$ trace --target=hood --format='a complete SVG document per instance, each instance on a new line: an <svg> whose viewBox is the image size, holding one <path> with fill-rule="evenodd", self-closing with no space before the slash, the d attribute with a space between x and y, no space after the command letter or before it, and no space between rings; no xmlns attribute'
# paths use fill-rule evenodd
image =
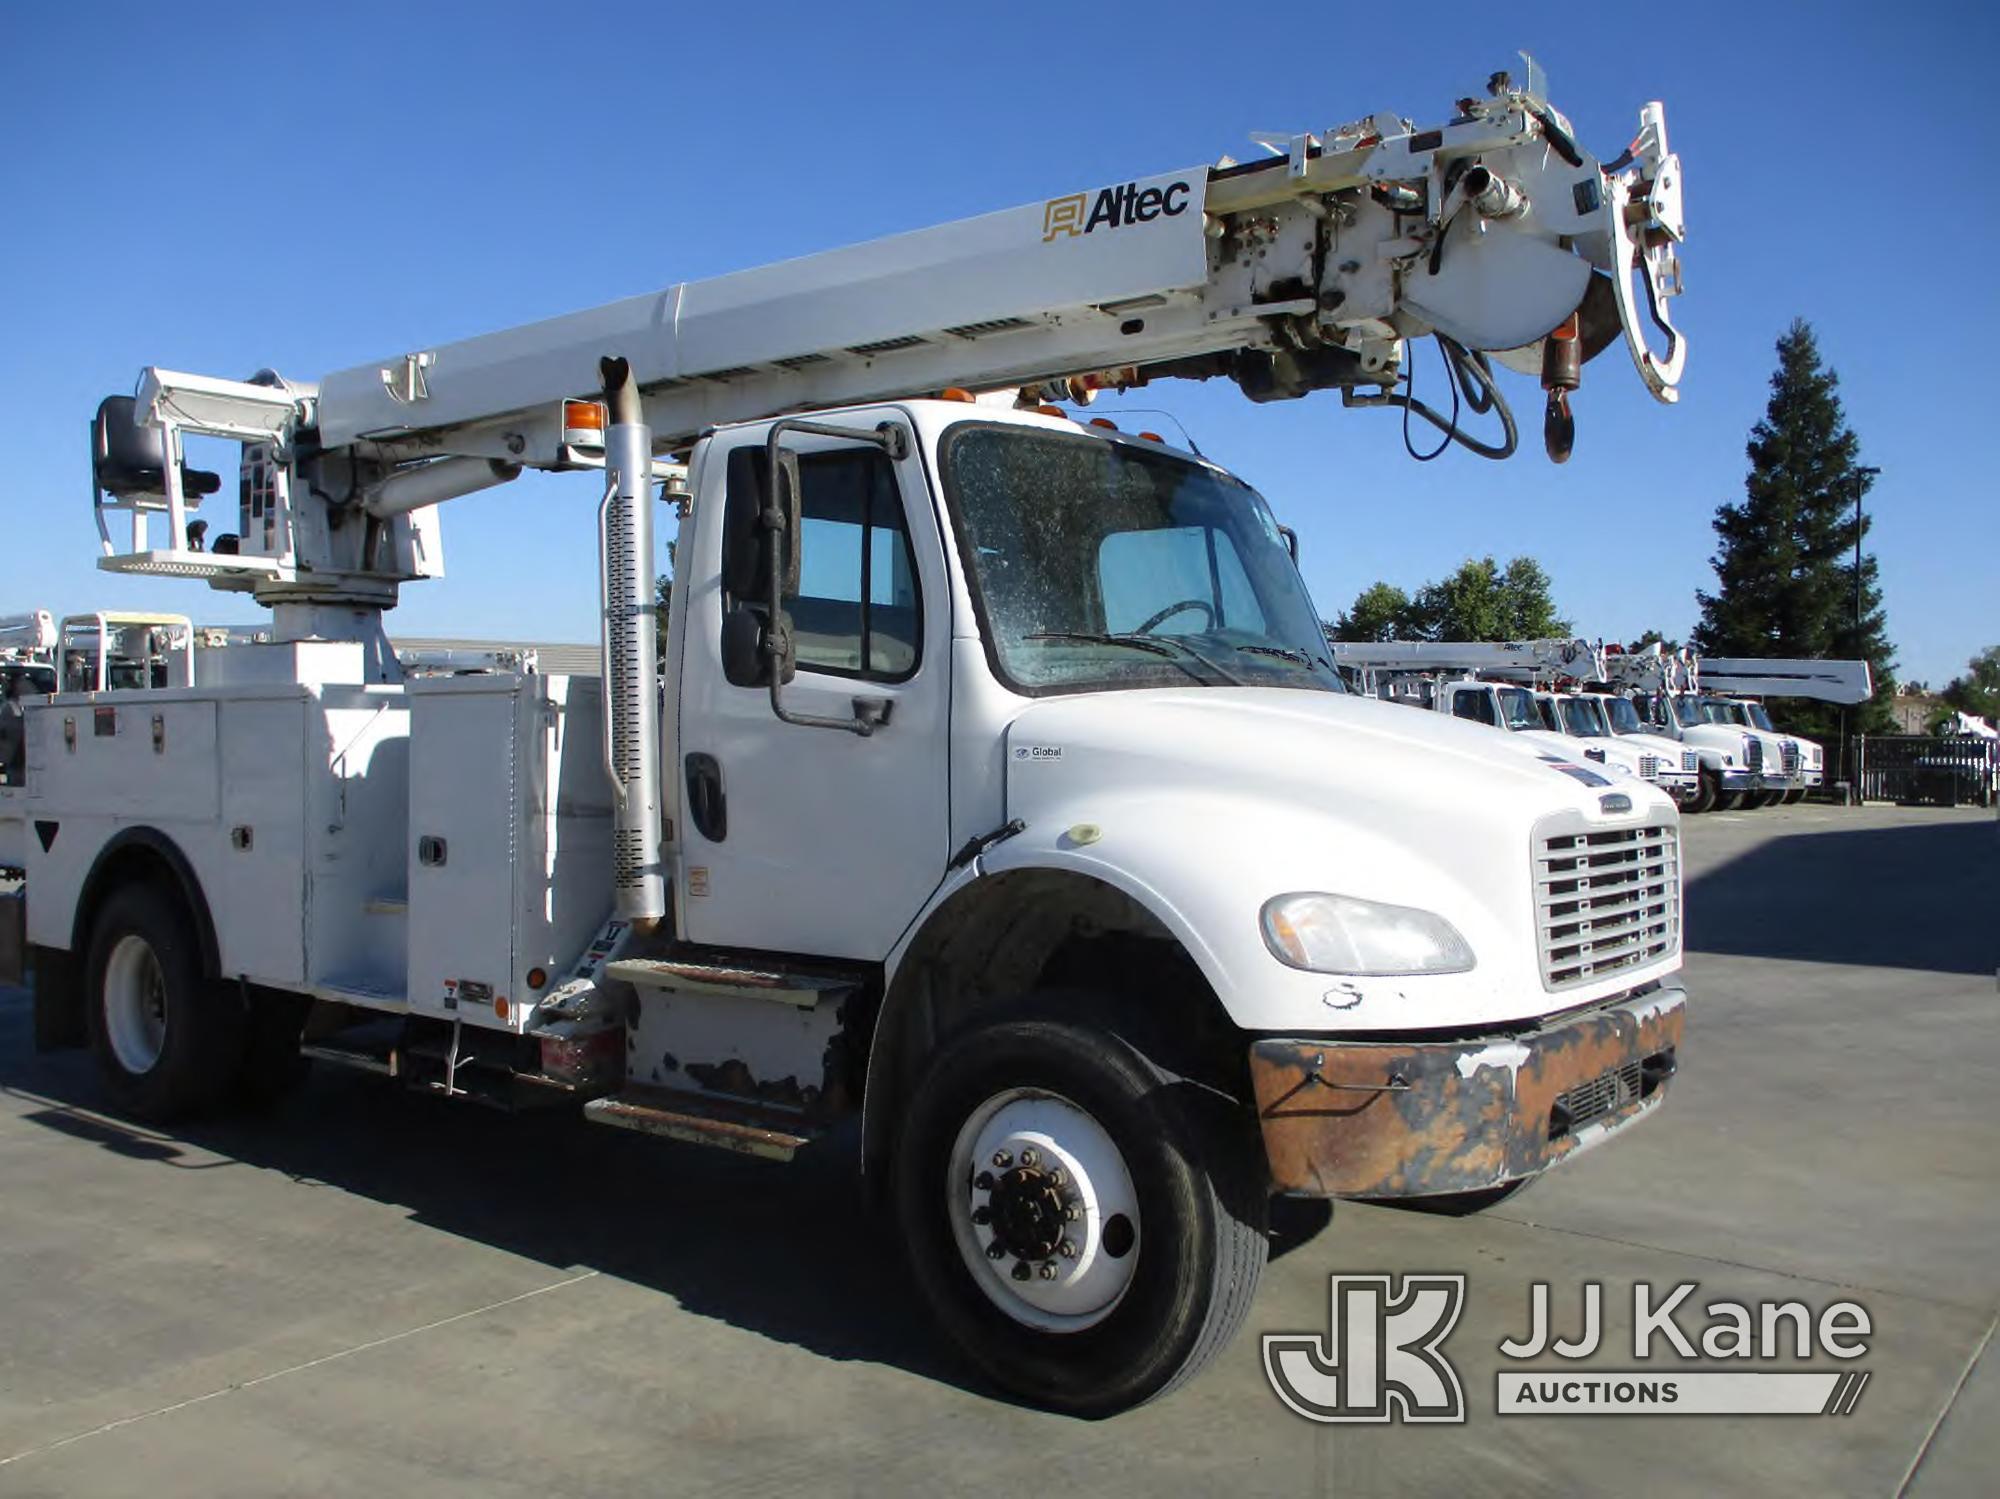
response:
<svg viewBox="0 0 2000 1499"><path fill-rule="evenodd" d="M1408 803L1417 816L1439 808L1460 817L1480 808L1505 808L1530 819L1563 809L1598 815L1600 798L1610 787L1589 785L1573 774L1581 765L1572 751L1570 772L1508 740L1530 737L1436 713L1357 695L1265 688L1170 688L1046 698L1017 715L1009 734L1010 792L1020 771L1053 758L1113 755L1166 785L1192 776L1207 784L1229 783L1317 801L1334 797ZM1633 787L1620 780L1616 789L1633 795Z"/></svg>

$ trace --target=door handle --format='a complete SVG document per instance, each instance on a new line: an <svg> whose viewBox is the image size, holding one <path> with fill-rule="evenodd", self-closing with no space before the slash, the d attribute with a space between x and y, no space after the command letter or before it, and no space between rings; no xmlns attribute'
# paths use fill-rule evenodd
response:
<svg viewBox="0 0 2000 1499"><path fill-rule="evenodd" d="M893 700L888 698L864 697L856 696L851 701L853 716L856 724L862 726L857 731L865 735L888 725L892 716Z"/></svg>
<svg viewBox="0 0 2000 1499"><path fill-rule="evenodd" d="M704 753L691 753L685 757L684 766L690 816L698 832L710 842L719 843L725 840L727 831L726 800L720 765L714 756Z"/></svg>

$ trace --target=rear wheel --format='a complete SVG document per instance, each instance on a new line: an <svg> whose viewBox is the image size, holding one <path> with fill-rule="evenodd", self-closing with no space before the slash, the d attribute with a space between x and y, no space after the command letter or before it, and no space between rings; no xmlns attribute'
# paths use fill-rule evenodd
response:
<svg viewBox="0 0 2000 1499"><path fill-rule="evenodd" d="M86 996L92 1046L111 1093L122 1108L147 1119L167 1122L218 1102L233 1080L243 1048L242 1009L236 998L205 980L185 907L157 886L135 883L113 892L94 921L88 957Z"/></svg>
<svg viewBox="0 0 2000 1499"><path fill-rule="evenodd" d="M945 1046L919 1088L897 1151L897 1214L915 1278L934 1314L957 1345L995 1382L1032 1403L1078 1416L1106 1416L1153 1398L1189 1379L1229 1342L1246 1313L1267 1256L1268 1183L1251 1122L1206 1090L1171 1076L1119 1035L1072 1019L1014 1019L981 1026Z"/></svg>

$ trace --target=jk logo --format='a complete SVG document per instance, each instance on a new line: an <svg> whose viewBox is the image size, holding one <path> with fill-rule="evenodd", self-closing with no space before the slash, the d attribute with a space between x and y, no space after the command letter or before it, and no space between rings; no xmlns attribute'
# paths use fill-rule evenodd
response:
<svg viewBox="0 0 2000 1499"><path fill-rule="evenodd" d="M1456 1371L1439 1348L1462 1312L1466 1285L1465 1275L1403 1275L1399 1293L1390 1275L1330 1276L1330 1316L1327 1334L1266 1334L1262 1341L1265 1373L1277 1396L1295 1413L1317 1422L1465 1422L1464 1398Z"/></svg>

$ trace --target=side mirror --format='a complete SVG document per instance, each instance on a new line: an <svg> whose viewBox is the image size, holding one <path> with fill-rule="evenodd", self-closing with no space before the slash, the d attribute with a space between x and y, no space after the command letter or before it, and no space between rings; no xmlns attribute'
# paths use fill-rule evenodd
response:
<svg viewBox="0 0 2000 1499"><path fill-rule="evenodd" d="M1293 528L1280 524L1277 529L1293 562L1297 564L1299 560L1300 550L1298 535Z"/></svg>
<svg viewBox="0 0 2000 1499"><path fill-rule="evenodd" d="M800 576L801 481L797 454L781 448L777 456L776 504L771 503L772 487L768 482L769 457L763 449L742 448L730 455L723 538L722 581L726 593L737 603L756 601L774 605L782 600L767 599L772 548L777 547L781 594L797 594ZM767 524L774 514L781 524L777 530Z"/></svg>
<svg viewBox="0 0 2000 1499"><path fill-rule="evenodd" d="M731 685L742 687L762 687L769 683L767 640L779 647L780 685L791 683L796 673L796 646L790 615L782 610L778 612L775 630L767 629L761 606L738 604L724 614L721 642L721 655L725 678Z"/></svg>

